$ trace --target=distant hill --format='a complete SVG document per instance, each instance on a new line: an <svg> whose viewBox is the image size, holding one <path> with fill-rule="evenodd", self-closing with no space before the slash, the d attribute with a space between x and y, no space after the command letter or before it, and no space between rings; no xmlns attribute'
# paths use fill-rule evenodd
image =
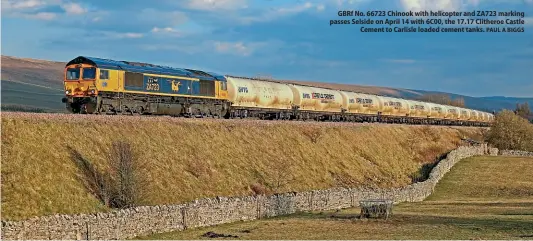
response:
<svg viewBox="0 0 533 241"><path fill-rule="evenodd" d="M1 56L2 78L2 110L21 107L29 109L41 109L45 111L64 111L64 105L60 102L63 95L63 71L66 63L62 62L21 58L9 56ZM405 89L384 87L329 83L293 80L280 80L284 82L350 91L382 95L411 99L417 99L423 95L432 94L444 94L449 95L452 99L459 98L463 98L465 102L466 107L490 112L505 109L514 109L517 103L521 103L528 102L533 109L533 98L523 98L496 96L488 97L474 97L435 91L426 91Z"/></svg>

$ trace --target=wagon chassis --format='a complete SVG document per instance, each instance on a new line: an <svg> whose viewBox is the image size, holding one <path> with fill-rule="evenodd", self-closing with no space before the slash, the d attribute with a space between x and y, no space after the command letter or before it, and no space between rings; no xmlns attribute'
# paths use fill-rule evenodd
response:
<svg viewBox="0 0 533 241"><path fill-rule="evenodd" d="M447 125L476 126L486 126L488 124L474 121L457 120L433 118L428 118L408 116L396 116L376 114L351 113L343 112L328 112L304 110L298 110L298 108L286 109L261 108L245 107L231 107L229 113L229 118L234 119L242 119L253 118L265 120L298 120L305 121L309 120L320 121L345 122L358 122L402 124Z"/></svg>

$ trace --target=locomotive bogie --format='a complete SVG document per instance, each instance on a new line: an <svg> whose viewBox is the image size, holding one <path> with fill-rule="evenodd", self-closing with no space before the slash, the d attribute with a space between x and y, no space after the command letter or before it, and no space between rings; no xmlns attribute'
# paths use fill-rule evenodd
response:
<svg viewBox="0 0 533 241"><path fill-rule="evenodd" d="M119 97L118 94L110 92L103 92L97 103L98 109L98 113L117 114L137 114L181 116L192 117L222 117L226 115L229 108L228 104L225 100L209 99L202 99L186 97L180 97L141 95L128 93L124 94Z"/></svg>

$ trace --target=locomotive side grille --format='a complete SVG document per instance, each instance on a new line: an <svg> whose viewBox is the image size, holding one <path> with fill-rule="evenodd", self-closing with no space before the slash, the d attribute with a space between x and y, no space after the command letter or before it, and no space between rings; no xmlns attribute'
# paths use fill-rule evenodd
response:
<svg viewBox="0 0 533 241"><path fill-rule="evenodd" d="M200 95L205 96L215 96L215 83L214 81L210 81L200 80Z"/></svg>
<svg viewBox="0 0 533 241"><path fill-rule="evenodd" d="M137 87L142 88L143 86L143 74L139 73L126 72L125 75L125 86L132 87Z"/></svg>

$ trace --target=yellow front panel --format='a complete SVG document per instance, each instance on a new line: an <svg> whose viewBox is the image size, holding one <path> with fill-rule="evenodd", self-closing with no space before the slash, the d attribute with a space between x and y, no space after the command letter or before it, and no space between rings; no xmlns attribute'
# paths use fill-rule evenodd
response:
<svg viewBox="0 0 533 241"><path fill-rule="evenodd" d="M228 91L226 90L220 90L217 96L219 97L217 98L224 99L228 99Z"/></svg>
<svg viewBox="0 0 533 241"><path fill-rule="evenodd" d="M123 91L122 87L121 89L122 84L120 83L122 79L123 79L121 75L124 75L124 71L114 70L107 70L109 74L107 79L102 79L98 78L97 83L97 87L99 91ZM100 76L100 71L102 70L99 70L98 75L99 78Z"/></svg>
<svg viewBox="0 0 533 241"><path fill-rule="evenodd" d="M73 80L75 81L65 81L64 84L65 91L69 91L69 95L78 96L87 96L90 89L91 91L91 89L95 90L94 81L77 81Z"/></svg>

